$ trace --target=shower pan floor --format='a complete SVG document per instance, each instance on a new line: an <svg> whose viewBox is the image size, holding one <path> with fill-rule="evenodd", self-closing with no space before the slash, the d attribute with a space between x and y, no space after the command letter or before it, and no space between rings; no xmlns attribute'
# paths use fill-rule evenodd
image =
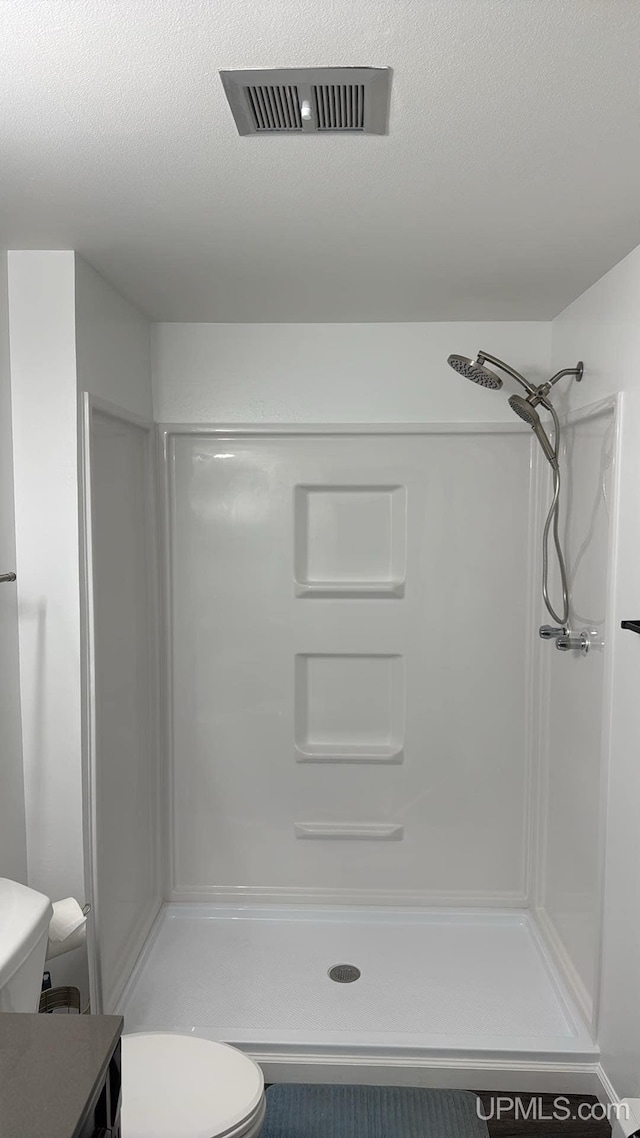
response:
<svg viewBox="0 0 640 1138"><path fill-rule="evenodd" d="M598 1052L560 980L527 912L375 910L323 910L299 907L238 907L179 903L164 906L116 1010L125 1015L125 1030L178 1030L235 1044L255 1054L276 1051L283 1053L385 1053L490 1056L593 1062ZM361 975L354 983L336 983L327 974L337 964L355 965Z"/></svg>

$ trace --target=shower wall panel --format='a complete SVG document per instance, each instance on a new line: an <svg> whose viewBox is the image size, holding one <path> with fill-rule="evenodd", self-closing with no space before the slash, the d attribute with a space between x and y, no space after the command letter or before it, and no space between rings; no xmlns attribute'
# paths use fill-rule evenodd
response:
<svg viewBox="0 0 640 1138"><path fill-rule="evenodd" d="M562 469L564 477L563 532L571 599L569 624L572 630L587 630L590 642L588 654L556 652L551 642L541 642L543 732L541 740L542 804L539 833L540 849L538 914L588 1018L596 992L602 917L601 894L602 885L607 744L606 699L609 630L608 626L610 546L615 489L616 409L611 402L592 411L577 412L563 430ZM557 580L552 595L559 596Z"/></svg>
<svg viewBox="0 0 640 1138"><path fill-rule="evenodd" d="M171 714L170 738L171 897L196 900L218 895L268 900L298 900L519 904L525 895L528 802L527 645L530 641L529 575L530 432L515 426L361 432L176 430L167 435Z"/></svg>
<svg viewBox="0 0 640 1138"><path fill-rule="evenodd" d="M105 1010L111 1010L161 904L161 875L159 865L159 783L161 770L157 726L157 610L153 499L152 430L122 415L105 413L89 402L90 504L91 621L94 670L92 773L94 784L94 898L100 949L100 967Z"/></svg>

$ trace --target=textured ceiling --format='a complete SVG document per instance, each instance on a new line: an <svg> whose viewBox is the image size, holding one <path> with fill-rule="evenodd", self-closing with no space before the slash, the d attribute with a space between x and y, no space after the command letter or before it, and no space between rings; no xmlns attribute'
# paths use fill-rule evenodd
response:
<svg viewBox="0 0 640 1138"><path fill-rule="evenodd" d="M0 0L0 244L13 248L76 248L121 291L156 319L230 321L377 321L551 317L640 241L640 2L633 0L183 0ZM389 137L238 137L217 73L220 68L360 64L394 68Z"/></svg>

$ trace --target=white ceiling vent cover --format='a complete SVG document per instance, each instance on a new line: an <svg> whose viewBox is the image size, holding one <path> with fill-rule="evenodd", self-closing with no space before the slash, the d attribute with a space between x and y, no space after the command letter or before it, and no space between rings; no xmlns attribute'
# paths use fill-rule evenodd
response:
<svg viewBox="0 0 640 1138"><path fill-rule="evenodd" d="M365 134L385 134L387 130L391 68L332 68L241 70L220 71L220 76L240 135L356 133Z"/></svg>

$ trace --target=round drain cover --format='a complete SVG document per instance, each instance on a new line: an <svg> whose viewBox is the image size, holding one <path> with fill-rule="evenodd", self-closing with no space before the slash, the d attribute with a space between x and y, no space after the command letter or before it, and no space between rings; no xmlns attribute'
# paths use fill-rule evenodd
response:
<svg viewBox="0 0 640 1138"><path fill-rule="evenodd" d="M360 971L356 966L349 964L337 964L329 969L328 974L330 979L338 983L351 983L359 979L361 975Z"/></svg>

